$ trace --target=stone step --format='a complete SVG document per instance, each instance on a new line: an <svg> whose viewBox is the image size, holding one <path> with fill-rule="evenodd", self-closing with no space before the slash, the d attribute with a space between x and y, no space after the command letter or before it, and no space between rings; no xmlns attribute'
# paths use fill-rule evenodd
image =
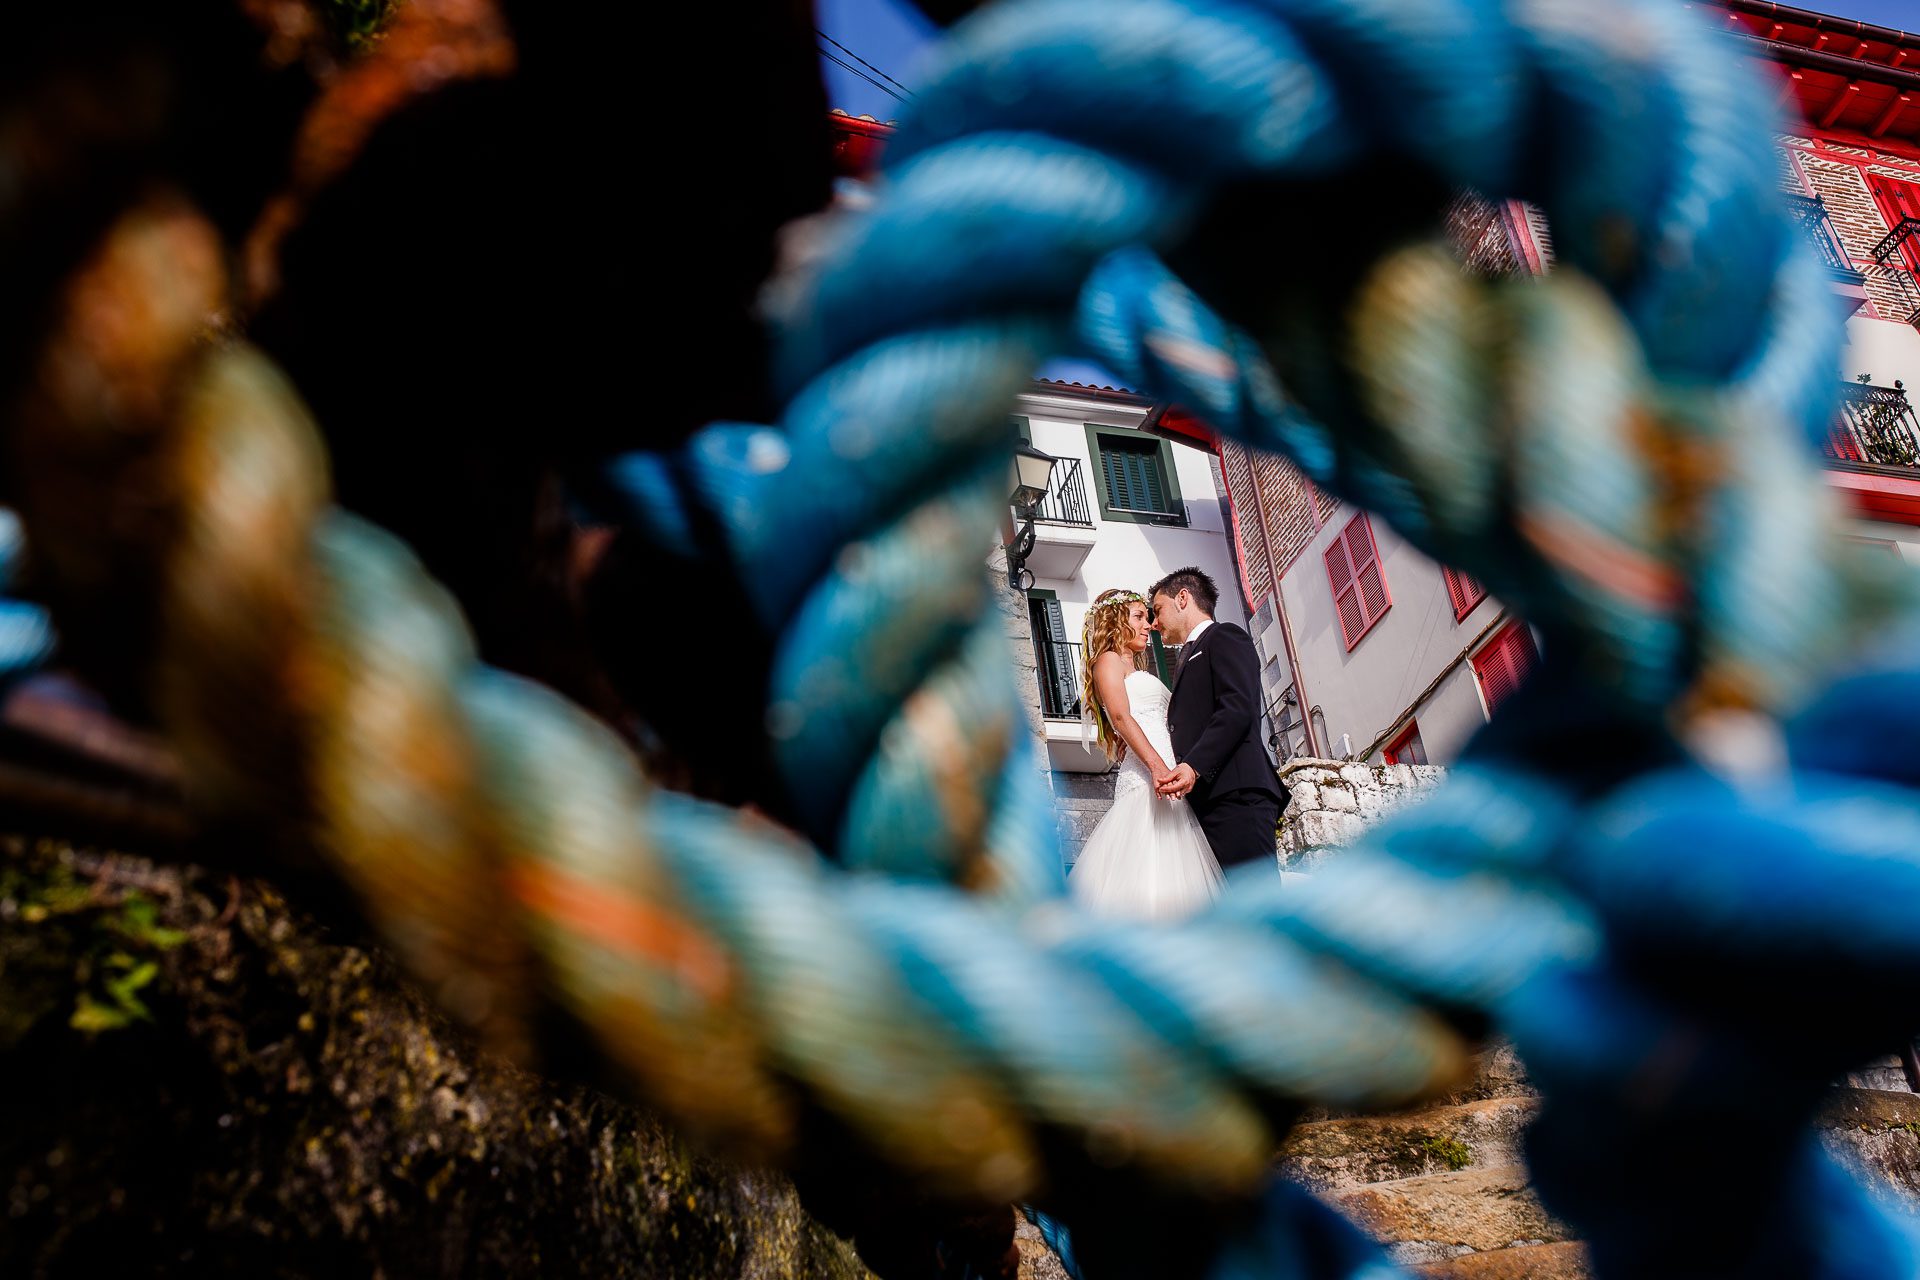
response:
<svg viewBox="0 0 1920 1280"><path fill-rule="evenodd" d="M1902 1059L1896 1054L1887 1054L1862 1064L1842 1077L1838 1083L1843 1086L1882 1091L1911 1093Z"/></svg>
<svg viewBox="0 0 1920 1280"><path fill-rule="evenodd" d="M1408 1265L1447 1261L1469 1252L1485 1252L1514 1246L1564 1242L1572 1238L1568 1229L1548 1215L1529 1186L1525 1170L1516 1164L1373 1183L1332 1193L1328 1198L1373 1238L1387 1244L1396 1260Z"/></svg>
<svg viewBox="0 0 1920 1280"><path fill-rule="evenodd" d="M1015 1212L1015 1244L1019 1253L1018 1280L1072 1280L1063 1264L1047 1245L1039 1230L1021 1213Z"/></svg>
<svg viewBox="0 0 1920 1280"><path fill-rule="evenodd" d="M1288 1176L1317 1191L1343 1190L1362 1185L1473 1168L1499 1167L1518 1163L1520 1134L1539 1106L1535 1098L1508 1096L1426 1108L1410 1112L1326 1120L1299 1125L1289 1134L1280 1154L1279 1168Z"/></svg>
<svg viewBox="0 0 1920 1280"><path fill-rule="evenodd" d="M1473 1076L1468 1083L1456 1090L1435 1100L1439 1104L1452 1104L1497 1097L1536 1097L1539 1093L1530 1083L1519 1055L1510 1043L1498 1040L1485 1046L1475 1056Z"/></svg>
<svg viewBox="0 0 1920 1280"><path fill-rule="evenodd" d="M1469 1079L1457 1089L1429 1100L1425 1105L1432 1106L1450 1105L1491 1098L1537 1096L1537 1092L1529 1083L1517 1054L1509 1044L1497 1042L1484 1047L1475 1055L1473 1072ZM1303 1110L1298 1123L1311 1123L1331 1119L1343 1119L1377 1114L1370 1112L1350 1112L1314 1107Z"/></svg>
<svg viewBox="0 0 1920 1280"><path fill-rule="evenodd" d="M1498 1250L1469 1254L1416 1267L1413 1274L1426 1280L1591 1280L1592 1274L1584 1246L1572 1241L1542 1244L1517 1246Z"/></svg>
<svg viewBox="0 0 1920 1280"><path fill-rule="evenodd" d="M1838 1088L1829 1092L1816 1119L1824 1147L1859 1178L1884 1203L1910 1213L1920 1212L1920 1096L1908 1091Z"/></svg>

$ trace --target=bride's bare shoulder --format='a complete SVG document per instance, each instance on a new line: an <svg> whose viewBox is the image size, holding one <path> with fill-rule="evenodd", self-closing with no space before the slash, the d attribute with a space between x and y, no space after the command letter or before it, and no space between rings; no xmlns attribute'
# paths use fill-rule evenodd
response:
<svg viewBox="0 0 1920 1280"><path fill-rule="evenodd" d="M1094 661L1091 677L1095 692L1101 703L1111 709L1126 706L1126 677L1132 665L1117 651L1108 651L1097 656Z"/></svg>

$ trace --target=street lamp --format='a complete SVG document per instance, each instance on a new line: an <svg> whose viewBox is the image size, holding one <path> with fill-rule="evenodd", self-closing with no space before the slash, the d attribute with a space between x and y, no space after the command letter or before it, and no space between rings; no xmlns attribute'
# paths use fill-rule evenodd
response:
<svg viewBox="0 0 1920 1280"><path fill-rule="evenodd" d="M1010 503L1022 523L1007 546L1008 579L1010 588L1021 591L1032 585L1032 574L1024 569L1025 558L1032 552L1036 537L1034 517L1037 506L1046 493L1050 473L1057 459L1024 443L1015 450L1011 474L1012 488ZM1023 574L1027 583L1021 581Z"/></svg>

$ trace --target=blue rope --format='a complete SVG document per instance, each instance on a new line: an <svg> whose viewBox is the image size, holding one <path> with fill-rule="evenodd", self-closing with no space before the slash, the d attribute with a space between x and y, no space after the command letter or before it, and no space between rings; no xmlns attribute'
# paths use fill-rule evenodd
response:
<svg viewBox="0 0 1920 1280"><path fill-rule="evenodd" d="M1432 0L1289 0L1285 3L1037 0L999 5L959 28L893 142L880 198L786 296L779 374L794 395L775 434L719 427L673 462L628 460L617 476L640 534L737 579L757 610L776 767L806 832L842 864L902 879L1017 886L1016 903L1059 894L1020 738L974 532L992 527L1007 433L998 408L1071 333L1134 383L1189 402L1229 434L1287 455L1318 482L1383 514L1419 547L1482 578L1547 635L1547 667L1475 742L1441 794L1342 853L1307 893L1249 884L1202 922L1146 933L1076 925L1052 959L1105 985L1159 1041L1282 1096L1378 1095L1382 1037L1289 1037L1400 994L1511 1035L1547 1096L1530 1154L1548 1205L1583 1229L1603 1276L1917 1275L1913 1236L1809 1151L1808 1121L1825 1080L1913 1024L1920 959L1900 925L1920 893L1910 778L1863 748L1874 725L1911 740L1913 668L1886 662L1827 685L1862 636L1912 615L1912 582L1849 565L1807 448L1828 416L1837 339L1817 267L1776 207L1762 95L1686 16L1651 3L1618 6L1601 25L1583 5ZM1464 282L1431 243L1355 245L1373 260L1342 274L1301 270L1272 334L1256 311L1224 319L1179 278L1229 278L1245 240L1194 238L1224 194L1337 246L1343 209L1287 201L1336 175L1385 202L1404 173L1539 204L1554 225L1563 270L1544 281ZM855 894L853 908L944 1022L1065 1112L1104 1078L1070 1048L1105 1043L1094 1023L1027 1024L1007 1011L1024 963L930 890L925 898ZM1276 1186L1250 1220L1225 1230L1208 1274L1360 1277L1384 1265L1337 1231L1315 1245L1301 1196ZM1752 793L1693 766L1667 726L1719 705L1785 715L1810 701L1790 737L1796 769ZM1686 1248L1674 1245L1703 1136L1739 1124L1740 1175ZM1079 1254L1124 1260L1147 1226L1096 1208L1075 1219ZM717 535L702 545L677 513L697 508ZM1603 758L1565 760L1554 743L1598 743ZM1626 1134L1633 1159L1594 1158ZM1780 1024L1811 1029L1783 1049Z"/></svg>
<svg viewBox="0 0 1920 1280"><path fill-rule="evenodd" d="M18 519L11 511L0 507L0 689L13 680L38 668L52 655L55 640L50 618L40 607L5 595L16 583L26 547Z"/></svg>

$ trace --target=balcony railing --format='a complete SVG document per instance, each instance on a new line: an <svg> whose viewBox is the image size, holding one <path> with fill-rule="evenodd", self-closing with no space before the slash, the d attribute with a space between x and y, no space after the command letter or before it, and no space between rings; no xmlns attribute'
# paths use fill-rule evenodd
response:
<svg viewBox="0 0 1920 1280"><path fill-rule="evenodd" d="M1830 220L1822 199L1817 196L1788 195L1787 200L1790 214L1802 233L1813 246L1823 264L1833 274L1855 285L1862 282L1862 274L1853 265Z"/></svg>
<svg viewBox="0 0 1920 1280"><path fill-rule="evenodd" d="M1079 459L1059 459L1050 474L1047 491L1035 510L1035 519L1048 522L1092 526L1091 510Z"/></svg>
<svg viewBox="0 0 1920 1280"><path fill-rule="evenodd" d="M1914 264L1920 257L1920 219L1903 218L1869 251L1877 268L1868 275L1893 295L1896 309L1907 323L1920 325L1920 282L1916 282Z"/></svg>
<svg viewBox="0 0 1920 1280"><path fill-rule="evenodd" d="M1907 217L1894 224L1891 229L1869 252L1876 262L1887 264L1889 259L1900 253L1907 242L1920 233L1920 219Z"/></svg>
<svg viewBox="0 0 1920 1280"><path fill-rule="evenodd" d="M1839 411L1828 432L1826 455L1839 461L1920 469L1920 422L1903 386L1883 387L1854 382L1844 384Z"/></svg>
<svg viewBox="0 0 1920 1280"><path fill-rule="evenodd" d="M1081 692L1078 662L1078 645L1070 641L1044 639L1035 637L1040 699L1043 716L1050 719L1078 719L1081 713Z"/></svg>

